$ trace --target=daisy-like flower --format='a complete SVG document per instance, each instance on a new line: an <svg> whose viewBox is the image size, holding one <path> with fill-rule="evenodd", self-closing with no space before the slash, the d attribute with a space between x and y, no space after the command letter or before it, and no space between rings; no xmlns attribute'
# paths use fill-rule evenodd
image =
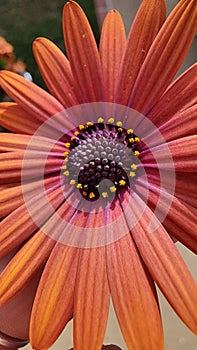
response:
<svg viewBox="0 0 197 350"><path fill-rule="evenodd" d="M5 262L0 281L0 302L3 307L23 293L23 289L35 283L32 291L35 295L30 319L29 334L32 347L38 350L50 348L72 317L74 350L101 349L107 323L109 303L111 296L119 324L128 349L137 350L159 350L164 348L162 325L155 285L156 283L172 307L182 320L193 332L197 332L197 286L175 246L173 239L178 240L193 251L197 252L196 233L196 160L197 140L196 136L197 66L193 66L172 83L173 79L185 56L195 35L197 22L196 0L181 0L165 20L165 0L143 0L132 26L127 41L120 14L110 10L104 21L98 50L87 19L79 6L73 1L67 1L63 11L63 30L68 60L50 40L37 38L33 44L33 51L41 73L50 93L43 90L34 84L11 72L5 71L0 73L0 85L15 102L2 103L0 107L0 123L13 133L2 133L0 142L1 156L1 216L0 253Z"/></svg>

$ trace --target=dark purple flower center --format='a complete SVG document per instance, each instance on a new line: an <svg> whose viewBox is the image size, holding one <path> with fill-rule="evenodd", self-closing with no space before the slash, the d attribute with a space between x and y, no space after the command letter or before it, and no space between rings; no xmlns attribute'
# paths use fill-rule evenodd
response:
<svg viewBox="0 0 197 350"><path fill-rule="evenodd" d="M115 124L112 118L108 119L106 124L102 118L99 118L97 123L89 122L84 125L79 125L77 129L73 132L73 135L65 145L67 149L65 153L65 163L62 168L64 174L69 181L71 185L76 186L84 198L92 201L98 199L101 194L103 198L110 198L113 193L117 194L126 190L137 176L138 169L138 165L139 145L140 139L134 133L132 129L124 129L120 121Z"/></svg>

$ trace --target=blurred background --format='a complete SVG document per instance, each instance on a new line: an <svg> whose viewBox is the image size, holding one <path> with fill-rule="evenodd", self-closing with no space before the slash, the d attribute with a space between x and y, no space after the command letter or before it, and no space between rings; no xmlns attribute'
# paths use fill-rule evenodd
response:
<svg viewBox="0 0 197 350"><path fill-rule="evenodd" d="M31 45L34 39L39 36L46 37L56 43L61 50L65 53L61 24L62 10L65 0L47 0L43 1L37 0L0 0L1 7L0 16L0 36L4 37L13 47L16 60L22 61L32 76L35 83L46 88L42 80L33 57ZM113 8L119 10L123 18L128 33L132 21L141 1L137 0L78 0L77 2L81 5L88 17L94 32L97 42L99 42L100 29L104 17L107 11ZM165 335L165 350L197 350L197 337L192 334L178 318L160 293L159 295L163 319ZM120 346L123 350L127 349L120 333L112 306L109 315L109 320L105 340L105 344L113 343ZM71 322L56 343L50 350L69 350L72 346L72 322ZM189 251L178 243L177 246L195 278L197 278L196 257ZM197 53L197 38L195 38L190 50L178 74L182 72L196 61ZM178 1L172 0L167 0L167 12L171 11ZM29 345L23 348L25 350L31 350Z"/></svg>

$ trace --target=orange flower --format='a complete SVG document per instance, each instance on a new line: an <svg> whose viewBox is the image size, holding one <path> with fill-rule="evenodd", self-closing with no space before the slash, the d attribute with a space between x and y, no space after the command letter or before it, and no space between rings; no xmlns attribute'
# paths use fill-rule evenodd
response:
<svg viewBox="0 0 197 350"><path fill-rule="evenodd" d="M13 46L9 43L2 37L0 37L0 60L3 64L3 67L8 70L19 73L24 73L26 66L22 61L15 61L15 58Z"/></svg>
<svg viewBox="0 0 197 350"><path fill-rule="evenodd" d="M1 156L1 216L0 255L6 257L10 252L13 256L1 274L0 287L0 304L4 305L19 294L35 275L39 280L30 319L30 340L32 347L38 350L49 348L56 340L69 320L73 318L74 349L101 349L107 323L110 295L128 349L160 350L164 348L161 318L155 286L155 282L178 315L193 332L197 332L197 287L194 280L172 241L172 236L196 253L196 152L197 148L196 127L196 96L197 68L195 64L173 83L171 83L187 52L195 34L197 14L196 0L181 0L165 21L165 2L161 0L144 0L139 9L126 42L123 23L117 11L110 11L104 21L98 50L87 19L79 6L73 1L67 1L63 13L63 28L68 60L52 42L43 38L36 39L32 47L40 70L51 95L34 84L13 73L5 71L0 73L0 85L15 102L0 104L0 120L3 126L11 130L12 134L2 134L0 144Z"/></svg>

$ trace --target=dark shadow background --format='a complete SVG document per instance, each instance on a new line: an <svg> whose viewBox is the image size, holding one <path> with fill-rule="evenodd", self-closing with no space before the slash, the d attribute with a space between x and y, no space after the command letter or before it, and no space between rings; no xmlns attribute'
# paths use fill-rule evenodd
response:
<svg viewBox="0 0 197 350"><path fill-rule="evenodd" d="M45 88L46 88L42 80L32 53L32 43L35 38L39 36L45 37L51 40L65 53L62 30L62 11L64 4L68 1L64 0L57 0L53 1L49 0L1 0L0 23L0 36L2 36L14 46L14 50L17 60L22 60L26 65L27 69L31 74L35 83ZM95 14L94 4L93 0L79 0L77 1L84 10L90 22L97 41L99 38L99 33L98 26Z"/></svg>

